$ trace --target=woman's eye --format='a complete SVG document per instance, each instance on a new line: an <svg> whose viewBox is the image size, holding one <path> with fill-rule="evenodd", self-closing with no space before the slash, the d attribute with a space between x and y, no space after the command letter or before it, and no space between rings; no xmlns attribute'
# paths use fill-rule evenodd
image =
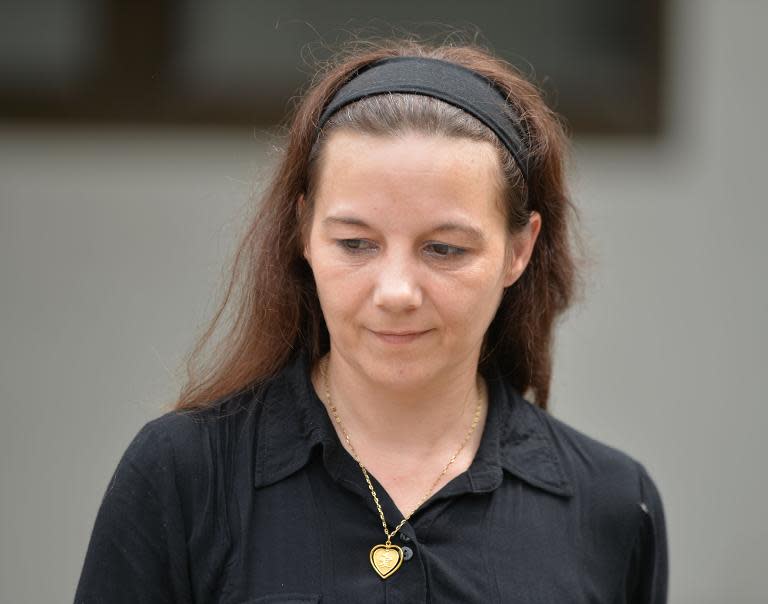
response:
<svg viewBox="0 0 768 604"><path fill-rule="evenodd" d="M433 256L441 258L453 258L458 257L464 254L466 250L462 248L446 244L438 243L432 243L427 246Z"/></svg>
<svg viewBox="0 0 768 604"><path fill-rule="evenodd" d="M337 240L337 244L345 251L354 253L368 251L374 248L374 245L369 241L362 239L341 239Z"/></svg>

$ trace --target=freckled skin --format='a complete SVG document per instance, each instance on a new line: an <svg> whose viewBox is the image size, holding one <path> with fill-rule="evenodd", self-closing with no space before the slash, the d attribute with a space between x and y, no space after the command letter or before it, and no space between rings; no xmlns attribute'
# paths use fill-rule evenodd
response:
<svg viewBox="0 0 768 604"><path fill-rule="evenodd" d="M500 168L493 146L484 142L411 133L395 137L377 137L342 131L332 134L325 151L305 255L312 268L334 351L370 383L407 390L429 387L457 372L475 373L483 337L505 290L522 274L534 244L540 222L536 214L524 232L510 238L497 202ZM429 332L410 341L386 341L373 332L425 331ZM445 222L473 228L480 238L456 229L434 230ZM348 224L350 218L366 224ZM328 218L343 218L346 222L332 221Z"/></svg>

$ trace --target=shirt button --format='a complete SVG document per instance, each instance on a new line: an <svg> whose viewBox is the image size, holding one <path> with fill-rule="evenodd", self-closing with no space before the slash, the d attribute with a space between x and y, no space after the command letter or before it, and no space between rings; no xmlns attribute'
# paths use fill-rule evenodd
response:
<svg viewBox="0 0 768 604"><path fill-rule="evenodd" d="M403 554L403 558L406 562L407 561L411 559L413 555L413 551L410 547L406 546L402 548Z"/></svg>

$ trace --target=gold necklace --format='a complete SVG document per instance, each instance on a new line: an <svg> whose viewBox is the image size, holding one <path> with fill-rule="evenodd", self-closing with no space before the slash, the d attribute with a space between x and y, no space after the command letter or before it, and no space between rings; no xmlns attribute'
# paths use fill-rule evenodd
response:
<svg viewBox="0 0 768 604"><path fill-rule="evenodd" d="M351 442L349 435L340 418L331 397L327 371L328 356L320 364L321 372L323 377L327 404L344 436L348 449L361 469L373 498L380 516L384 532L387 538L385 543L374 545L371 549L369 555L370 562L376 572L382 579L386 579L394 574L401 566L403 559L403 550L399 546L391 544L391 540L412 515L426 500L461 452L477 426L482 406L483 394L481 390L471 425L459 447L450 459L439 475L422 498L390 533L376 492L365 467L360 460Z"/></svg>

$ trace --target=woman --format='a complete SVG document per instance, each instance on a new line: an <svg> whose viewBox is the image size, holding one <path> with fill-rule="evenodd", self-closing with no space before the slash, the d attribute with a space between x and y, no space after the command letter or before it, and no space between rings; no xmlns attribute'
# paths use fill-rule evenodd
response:
<svg viewBox="0 0 768 604"><path fill-rule="evenodd" d="M286 151L237 256L227 297L195 354L201 352L234 292L240 294L229 331L207 368L194 371L174 410L146 425L124 453L99 510L76 597L76 602L665 602L667 561L664 515L658 492L644 468L628 456L583 435L547 414L553 323L571 302L576 274L569 237L571 207L564 182L565 138L557 119L533 86L506 64L475 46L429 47L408 40L348 54L317 78L291 119Z"/></svg>

